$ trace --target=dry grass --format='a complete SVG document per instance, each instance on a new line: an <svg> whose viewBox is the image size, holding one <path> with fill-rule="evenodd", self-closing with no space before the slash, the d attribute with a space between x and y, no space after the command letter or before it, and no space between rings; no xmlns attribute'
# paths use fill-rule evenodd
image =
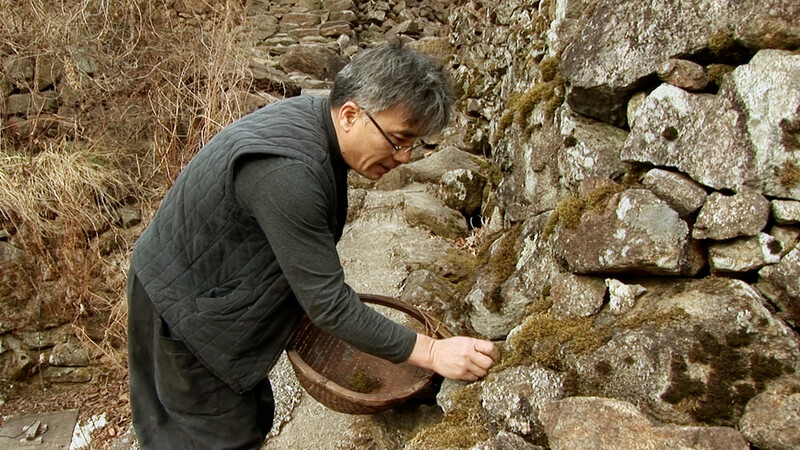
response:
<svg viewBox="0 0 800 450"><path fill-rule="evenodd" d="M4 321L19 329L34 329L71 322L77 336L101 353L109 371L126 367L125 340L126 309L125 288L129 251L161 197L189 159L221 128L254 108L249 48L243 44L244 3L232 1L211 2L202 15L185 14L178 18L172 2L157 0L27 0L20 2L0 1L0 92L32 95L34 106L22 117L3 117L0 126L0 238L17 250L14 259L0 264L0 304ZM120 228L117 211L123 204L140 208L144 223L135 228ZM14 77L6 64L14 59L34 67L34 77ZM57 108L49 107L40 99L56 98ZM88 326L99 323L102 329L100 338ZM6 396L6 408L14 408L14 398ZM5 96L0 94L0 112L5 111Z"/></svg>

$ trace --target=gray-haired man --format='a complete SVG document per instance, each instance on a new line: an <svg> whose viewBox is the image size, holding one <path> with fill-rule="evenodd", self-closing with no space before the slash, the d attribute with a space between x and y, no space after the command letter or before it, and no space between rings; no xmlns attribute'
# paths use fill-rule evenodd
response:
<svg viewBox="0 0 800 450"><path fill-rule="evenodd" d="M129 282L129 360L132 413L136 434L143 449L259 448L272 423L274 404L266 374L281 354L292 331L305 312L317 326L367 352L395 362L406 361L453 379L474 380L484 376L500 355L491 342L464 337L435 340L386 319L362 303L346 283L335 246L343 229L347 207L347 169L374 180L408 160L417 138L440 131L449 122L452 99L446 76L421 54L395 43L363 52L337 75L330 98L298 97L277 102L248 115L222 130L190 161L164 199L156 215L133 249Z"/></svg>

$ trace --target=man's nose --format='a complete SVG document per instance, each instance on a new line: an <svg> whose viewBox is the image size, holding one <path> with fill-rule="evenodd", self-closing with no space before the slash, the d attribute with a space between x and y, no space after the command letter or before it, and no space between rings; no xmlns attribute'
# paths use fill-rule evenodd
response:
<svg viewBox="0 0 800 450"><path fill-rule="evenodd" d="M406 164L410 162L411 158L411 152L409 151L398 151L393 154L393 159L399 163L400 164Z"/></svg>

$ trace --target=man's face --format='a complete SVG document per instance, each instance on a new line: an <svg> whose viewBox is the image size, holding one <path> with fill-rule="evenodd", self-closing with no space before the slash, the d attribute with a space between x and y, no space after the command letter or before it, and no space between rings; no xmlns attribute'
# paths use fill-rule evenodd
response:
<svg viewBox="0 0 800 450"><path fill-rule="evenodd" d="M352 169L361 175L372 180L376 180L395 167L410 162L411 152L407 150L415 143L416 135L413 129L406 124L403 111L397 107L369 115L354 102L347 102L335 113L334 120L337 130L337 136L344 161ZM397 151L394 147L400 147Z"/></svg>

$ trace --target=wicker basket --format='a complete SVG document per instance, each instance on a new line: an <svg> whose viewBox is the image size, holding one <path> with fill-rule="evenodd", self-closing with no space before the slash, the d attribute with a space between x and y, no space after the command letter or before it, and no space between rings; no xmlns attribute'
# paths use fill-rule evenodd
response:
<svg viewBox="0 0 800 450"><path fill-rule="evenodd" d="M321 330L304 317L296 330L287 347L287 355L303 388L319 402L336 411L352 414L373 414L393 408L420 394L433 382L436 373L406 363L396 364L360 351L343 341ZM385 306L405 313L425 327L425 334L439 338L444 338L452 336L439 321L420 310L390 297L366 294L358 294L363 302ZM358 392L351 387L351 377L355 371L360 371L380 381L380 386L368 393Z"/></svg>

